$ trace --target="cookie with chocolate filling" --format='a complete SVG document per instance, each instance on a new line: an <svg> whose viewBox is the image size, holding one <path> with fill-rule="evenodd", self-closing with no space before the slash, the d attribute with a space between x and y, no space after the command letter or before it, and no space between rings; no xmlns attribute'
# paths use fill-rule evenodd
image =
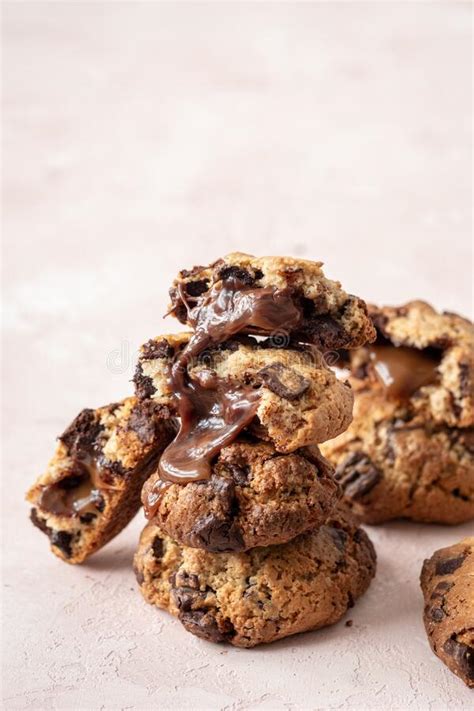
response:
<svg viewBox="0 0 474 711"><path fill-rule="evenodd" d="M353 422L347 431L335 439L322 445L322 451L333 463L345 497L352 509L365 523L378 523L400 517L423 522L454 524L474 518L474 441L472 383L472 348L473 328L471 323L453 314L439 314L423 302L411 302L399 308L369 308L379 333L376 345L346 354L343 361L349 369L355 397Z"/></svg>
<svg viewBox="0 0 474 711"><path fill-rule="evenodd" d="M320 353L310 346L275 347L271 340L261 342L249 337L227 341L219 346L210 346L187 364L186 373L189 380L205 388L206 392L231 391L254 399L255 410L248 429L261 439L271 442L278 451L287 452L337 436L349 426L352 417L353 395L349 383L340 381L326 365ZM135 377L136 393L138 397L162 404L178 413L177 393L170 379L172 365L189 341L193 334L185 333L158 337L147 342L141 349Z"/></svg>
<svg viewBox="0 0 474 711"><path fill-rule="evenodd" d="M474 687L474 536L465 539L454 545L436 551L431 558L425 561L422 569L420 581L425 603L424 612L424 622L430 645L435 655L469 687Z"/></svg>
<svg viewBox="0 0 474 711"><path fill-rule="evenodd" d="M315 345L322 351L357 347L373 340L375 333L364 302L357 297L347 294L338 282L327 279L321 269L322 263L286 257L258 257L234 252L206 267L197 266L190 270L182 270L170 289L171 304L170 312L182 322L196 329L211 324L214 331L225 330L227 338L238 332L276 337L283 340L290 338ZM222 315L227 320L222 324Z"/></svg>
<svg viewBox="0 0 474 711"><path fill-rule="evenodd" d="M141 489L146 479L156 468L160 455L174 436L176 429L168 411L156 403L139 401L133 396L118 403L96 409L84 409L60 437L55 453L46 471L27 492L27 500L32 504L31 521L49 537L52 552L68 563L80 563L104 545L126 526L139 509Z"/></svg>
<svg viewBox="0 0 474 711"><path fill-rule="evenodd" d="M255 548L245 553L212 553L179 545L161 532L157 524L151 523L143 530L134 563L137 578L142 594L148 602L166 610L179 619L188 631L204 639L215 642L228 642L237 647L249 647L274 641L294 634L336 623L367 589L375 572L375 551L367 535L348 514L339 511L320 528L301 535L282 545Z"/></svg>
<svg viewBox="0 0 474 711"><path fill-rule="evenodd" d="M146 482L142 496L145 512L164 532L182 545L199 548L214 552L246 550L253 547L283 543L305 531L323 524L340 498L340 490L333 477L333 469L320 455L316 447L301 449L291 454L280 454L268 443L241 439L222 449L212 466L210 479L183 484L164 484L157 473Z"/></svg>
<svg viewBox="0 0 474 711"><path fill-rule="evenodd" d="M381 392L390 400L400 402L410 411L434 422L452 427L474 427L474 326L470 321L456 314L436 311L427 302L413 301L398 307L381 307L369 306L369 311L377 330L377 340L373 345L347 354L353 376L352 383L357 390L369 390L373 392Z"/></svg>

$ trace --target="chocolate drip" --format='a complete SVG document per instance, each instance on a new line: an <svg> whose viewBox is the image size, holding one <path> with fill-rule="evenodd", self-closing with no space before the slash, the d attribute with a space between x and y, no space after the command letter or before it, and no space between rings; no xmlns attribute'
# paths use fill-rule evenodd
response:
<svg viewBox="0 0 474 711"><path fill-rule="evenodd" d="M219 379L210 371L197 380L189 377L188 368L207 347L224 342L240 332L251 330L258 335L270 335L276 330L290 332L301 322L302 310L296 305L291 289L252 288L234 275L213 288L194 308L188 310L188 319L195 331L187 345L179 355L172 366L170 377L171 386L177 398L181 425L177 436L164 452L159 465L160 480L151 488L145 503L145 511L148 517L153 517L167 482L185 483L210 478L211 461L223 447L231 443L244 428L250 424L256 413L258 402L258 391L250 387L237 387ZM185 293L180 294L185 304Z"/></svg>
<svg viewBox="0 0 474 711"><path fill-rule="evenodd" d="M438 375L437 370L440 360L430 353L409 347L397 347L390 345L375 345L370 348L370 361L378 379L384 387L388 397L396 399L402 399L410 397L420 387L434 383Z"/></svg>

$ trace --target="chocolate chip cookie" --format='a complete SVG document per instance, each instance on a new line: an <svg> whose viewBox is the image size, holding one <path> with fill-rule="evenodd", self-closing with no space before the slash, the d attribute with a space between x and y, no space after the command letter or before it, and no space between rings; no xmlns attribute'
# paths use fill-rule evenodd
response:
<svg viewBox="0 0 474 711"><path fill-rule="evenodd" d="M249 337L227 341L219 346L209 346L186 365L186 375L191 380L211 389L218 384L225 388L244 393L251 390L251 396L257 398L255 412L247 430L270 442L279 452L291 452L298 448L321 442L336 436L347 428L352 418L353 395L349 384L338 380L326 365L322 356L314 347L295 344L278 348L271 339L261 342ZM136 393L139 398L149 398L178 412L178 398L170 378L172 365L191 339L192 334L185 333L158 337L147 342L141 349L135 377Z"/></svg>
<svg viewBox="0 0 474 711"><path fill-rule="evenodd" d="M241 439L223 448L213 464L211 477L203 481L164 485L157 471L144 485L142 500L148 517L153 519L163 532L183 545L215 552L244 550L254 547L283 543L309 529L323 524L340 497L340 490L333 477L333 469L320 455L316 447L301 449L291 454L280 454L267 442Z"/></svg>
<svg viewBox="0 0 474 711"><path fill-rule="evenodd" d="M170 289L171 304L170 312L182 322L194 327L202 319L203 311L212 312L214 324L221 313L225 313L227 319L226 328L229 337L237 326L245 321L244 332L265 335L273 334L275 338L287 339L291 336L295 340L314 344L322 351L360 346L374 339L375 333L364 302L360 298L347 294L338 282L327 279L324 275L321 263L287 257L258 257L234 252L206 267L198 266L190 270L182 270Z"/></svg>
<svg viewBox="0 0 474 711"><path fill-rule="evenodd" d="M465 539L454 545L436 551L429 560L425 560L421 574L421 586L425 602L424 615L424 623L432 650L448 667L453 672L470 687L474 687L474 536Z"/></svg>
<svg viewBox="0 0 474 711"><path fill-rule="evenodd" d="M455 524L474 518L474 440L472 386L472 324L455 314L439 314L423 302L411 302L399 308L369 308L378 332L378 338L374 346L343 354L341 363L348 366L355 395L353 422L347 431L337 438L322 445L322 452L336 465L336 475L344 491L344 496L354 512L366 523L378 523L399 517L425 522Z"/></svg>
<svg viewBox="0 0 474 711"><path fill-rule="evenodd" d="M301 535L286 544L256 548L244 553L211 553L179 545L160 531L159 527L151 522L143 531L134 564L141 591L147 601L177 616L188 631L204 639L215 642L228 642L239 647L252 647L258 644L271 642L293 634L319 628L337 622L358 597L366 591L375 572L375 551L365 532L359 528L350 515L340 510L320 528Z"/></svg>
<svg viewBox="0 0 474 711"><path fill-rule="evenodd" d="M143 403L132 397L117 403L96 409L84 409L60 437L56 451L46 471L28 491L27 500L32 503L31 521L49 537L52 551L59 557L70 563L80 563L119 533L139 509L141 489L146 479L156 468L160 456L175 434L176 428L166 409L150 401Z"/></svg>

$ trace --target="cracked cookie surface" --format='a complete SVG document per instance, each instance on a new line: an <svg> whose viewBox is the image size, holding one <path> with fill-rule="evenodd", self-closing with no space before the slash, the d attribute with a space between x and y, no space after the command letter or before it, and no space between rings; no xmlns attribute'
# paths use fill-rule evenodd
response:
<svg viewBox="0 0 474 711"><path fill-rule="evenodd" d="M124 528L139 509L142 485L157 465L159 457L174 436L176 428L167 411L152 402L143 403L132 397L117 403L96 409L84 409L60 437L55 453L46 471L27 492L27 500L32 504L31 517L32 523L49 537L52 552L69 563L80 563L104 545Z"/></svg>
<svg viewBox="0 0 474 711"><path fill-rule="evenodd" d="M368 307L379 333L375 354L367 347L346 355L343 363L349 367L355 398L353 421L348 430L336 438L323 444L320 449L333 463L346 500L361 520L367 523L378 523L401 517L423 522L454 524L474 519L474 428L472 424L472 323L454 314L439 314L422 302L411 302L399 308ZM394 382L399 392L393 392Z"/></svg>
<svg viewBox="0 0 474 711"><path fill-rule="evenodd" d="M321 457L317 447L301 449L291 454L279 454L270 444L256 441L242 439L222 449L213 465L210 480L170 485L163 492L154 508L153 519L162 531L182 545L213 551L239 551L255 547L283 543L307 530L323 524L340 498L340 490L333 477L333 468ZM156 484L161 485L158 472L145 483L142 496L145 509Z"/></svg>
<svg viewBox="0 0 474 711"><path fill-rule="evenodd" d="M425 561L422 569L420 581L425 603L424 612L424 623L432 650L448 667L455 674L470 687L474 687L474 537L469 537L452 546L436 551L431 558Z"/></svg>
<svg viewBox="0 0 474 711"><path fill-rule="evenodd" d="M277 335L284 338L289 335L296 340L314 344L322 351L356 347L373 340L375 333L364 302L357 297L347 294L338 282L327 279L324 275L321 263L287 257L257 257L241 253L232 253L206 267L198 266L190 270L182 270L170 289L171 311L182 323L190 323L189 316L191 310L202 303L209 295L212 290L236 279L242 287L253 290L274 290L289 295L297 309L301 311L301 318L297 326L292 327L285 334L285 324ZM246 329L246 333L261 333L250 327Z"/></svg>
<svg viewBox="0 0 474 711"><path fill-rule="evenodd" d="M249 337L230 340L218 347L208 348L188 365L187 371L190 379L203 384L212 377L232 387L249 387L258 391L259 396L255 419L249 430L261 439L270 441L278 451L289 452L308 445L322 442L344 431L350 423L352 416L353 394L349 385L337 379L332 371L326 366L320 353L314 347L297 345L286 348L273 347L271 340L261 342ZM172 364L188 342L191 334L186 333L158 337L147 342L141 349L135 379L137 397L149 398L177 412L176 397L171 385L169 375Z"/></svg>
<svg viewBox="0 0 474 711"><path fill-rule="evenodd" d="M271 642L293 634L319 628L337 622L358 597L366 591L375 572L375 551L366 533L359 528L350 514L339 510L320 528L301 535L286 544L252 549L244 553L212 553L179 545L161 532L158 526L150 522L142 533L134 565L141 591L147 601L177 616L188 631L214 643L226 641L238 647L252 647L258 644Z"/></svg>

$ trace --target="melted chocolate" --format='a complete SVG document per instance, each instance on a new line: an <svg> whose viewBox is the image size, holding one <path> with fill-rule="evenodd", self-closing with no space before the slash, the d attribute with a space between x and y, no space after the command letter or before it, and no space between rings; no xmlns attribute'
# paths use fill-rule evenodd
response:
<svg viewBox="0 0 474 711"><path fill-rule="evenodd" d="M396 399L402 399L410 397L420 387L433 383L436 379L439 360L429 353L409 347L397 347L390 345L375 345L370 348L370 360L378 379L384 387L388 397Z"/></svg>
<svg viewBox="0 0 474 711"><path fill-rule="evenodd" d="M71 475L53 484L48 485L43 488L38 501L38 507L55 515L72 517L100 511L103 505L103 498L98 487L96 468L92 466L87 466L84 462L77 461Z"/></svg>
<svg viewBox="0 0 474 711"><path fill-rule="evenodd" d="M270 288L251 288L236 277L230 277L214 288L192 309L188 309L188 319L194 328L194 333L187 345L176 359L171 370L170 383L177 399L181 425L177 436L162 455L159 468L160 479L150 490L145 503L146 516L152 517L167 482L185 483L210 478L211 462L221 448L231 443L244 428L250 424L255 415L258 402L258 392L250 387L235 387L219 379L210 371L204 372L198 381L189 378L188 367L207 347L224 342L239 332L250 329L256 334L268 335L277 330L291 332L301 322L302 310L295 304L291 290ZM185 304L185 295L182 291L181 296Z"/></svg>

